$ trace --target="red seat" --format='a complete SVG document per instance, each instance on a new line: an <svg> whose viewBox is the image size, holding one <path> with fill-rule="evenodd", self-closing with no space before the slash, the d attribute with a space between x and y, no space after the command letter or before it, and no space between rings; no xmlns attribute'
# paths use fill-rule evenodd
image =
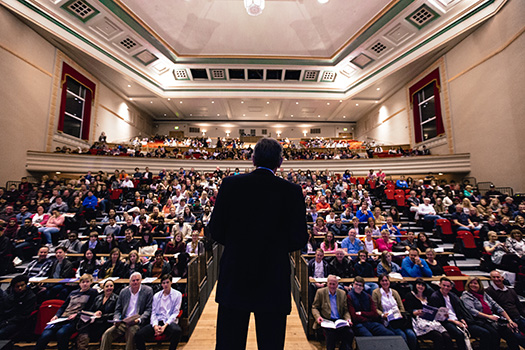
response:
<svg viewBox="0 0 525 350"><path fill-rule="evenodd" d="M362 185L365 185L366 179L363 177L359 177L357 178L358 182Z"/></svg>
<svg viewBox="0 0 525 350"><path fill-rule="evenodd" d="M385 190L384 192L388 200L393 201L395 200L394 195L394 191L392 190Z"/></svg>
<svg viewBox="0 0 525 350"><path fill-rule="evenodd" d="M395 188L395 187L392 183L388 183L385 187L387 189L394 190Z"/></svg>
<svg viewBox="0 0 525 350"><path fill-rule="evenodd" d="M396 201L398 207L405 207L406 205L406 199L404 195L395 195L394 197Z"/></svg>
<svg viewBox="0 0 525 350"><path fill-rule="evenodd" d="M446 276L466 276L466 275L462 273L458 267L454 266L443 266L444 271ZM464 290L464 282L462 281L454 281L455 286L456 288L459 292L463 292Z"/></svg>
<svg viewBox="0 0 525 350"><path fill-rule="evenodd" d="M369 182L370 189L375 189L376 187L376 182L374 181L370 181L372 182Z"/></svg>
<svg viewBox="0 0 525 350"><path fill-rule="evenodd" d="M119 199L121 194L122 194L122 189L113 189L115 190L111 190L110 195L110 199L114 201Z"/></svg>
<svg viewBox="0 0 525 350"><path fill-rule="evenodd" d="M390 186L394 186L394 184L392 180L388 180L386 181L387 187Z"/></svg>
<svg viewBox="0 0 525 350"><path fill-rule="evenodd" d="M354 177L350 177L350 181L352 185L353 183L355 185L357 181L358 180Z"/></svg>
<svg viewBox="0 0 525 350"><path fill-rule="evenodd" d="M457 233L459 238L463 241L464 248L471 249L477 249L476 242L475 244L475 239L472 233L468 231L460 231Z"/></svg>
<svg viewBox="0 0 525 350"><path fill-rule="evenodd" d="M47 324L56 313L61 306L63 305L64 301L56 299L52 299L43 302L38 310L36 326L34 331L35 335L41 335L43 331Z"/></svg>
<svg viewBox="0 0 525 350"><path fill-rule="evenodd" d="M447 219L440 219L436 220L436 226L440 228L443 240L445 242L453 243L455 240L454 231L453 233L451 222Z"/></svg>
<svg viewBox="0 0 525 350"><path fill-rule="evenodd" d="M404 197L405 193L404 190L400 189L396 189L395 191L395 195L403 195Z"/></svg>

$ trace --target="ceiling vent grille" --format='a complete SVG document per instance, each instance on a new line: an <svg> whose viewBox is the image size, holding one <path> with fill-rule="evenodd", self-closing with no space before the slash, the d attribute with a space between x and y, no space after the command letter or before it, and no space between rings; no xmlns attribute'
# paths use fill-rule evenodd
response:
<svg viewBox="0 0 525 350"><path fill-rule="evenodd" d="M369 50L370 51L374 53L378 56L380 56L386 52L390 49L390 47L387 43L380 41L378 41L370 47Z"/></svg>
<svg viewBox="0 0 525 350"><path fill-rule="evenodd" d="M126 37L120 40L117 40L115 43L118 47L122 49L126 52L129 53L142 46L136 41L127 35Z"/></svg>
<svg viewBox="0 0 525 350"><path fill-rule="evenodd" d="M439 17L439 15L427 5L424 4L414 12L405 19L419 29L420 29L427 25L431 22Z"/></svg>
<svg viewBox="0 0 525 350"><path fill-rule="evenodd" d="M176 80L189 80L189 77L186 69L178 69L174 70L174 73L173 73Z"/></svg>
<svg viewBox="0 0 525 350"><path fill-rule="evenodd" d="M318 81L319 71L308 70L304 72L303 81Z"/></svg>
<svg viewBox="0 0 525 350"><path fill-rule="evenodd" d="M226 80L226 78L225 69L210 69L211 79L214 80Z"/></svg>
<svg viewBox="0 0 525 350"><path fill-rule="evenodd" d="M324 71L321 78L321 82L334 82L336 77L336 72L332 71Z"/></svg>
<svg viewBox="0 0 525 350"><path fill-rule="evenodd" d="M87 2L82 0L71 0L61 6L61 7L85 23L90 19L99 14L98 10Z"/></svg>

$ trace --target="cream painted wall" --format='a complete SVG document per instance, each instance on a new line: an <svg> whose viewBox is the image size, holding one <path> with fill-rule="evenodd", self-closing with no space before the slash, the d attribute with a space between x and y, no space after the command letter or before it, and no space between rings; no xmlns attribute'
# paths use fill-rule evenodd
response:
<svg viewBox="0 0 525 350"><path fill-rule="evenodd" d="M523 14L525 13L525 0L510 0L497 14L445 55L449 86L453 131L454 149L456 153L471 152L472 175L479 181L492 181L498 186L509 186L520 192L525 192L525 149L522 145L525 132L525 94L523 88L525 77L525 43Z"/></svg>
<svg viewBox="0 0 525 350"><path fill-rule="evenodd" d="M410 138L408 124L408 120L407 109L404 90L402 89L395 93L389 98L375 108L369 113L358 121L356 128L356 139L363 141L376 141L376 143L383 145L389 145L410 144Z"/></svg>
<svg viewBox="0 0 525 350"><path fill-rule="evenodd" d="M189 123L165 122L155 122L158 126L155 132L161 135L169 135L169 131L175 131L173 127L178 126L180 131L184 131L185 136L192 136L190 137L202 136L202 131L206 129L206 135L212 138L221 137L226 137L226 131L230 130L230 137L239 137L239 129L244 129L245 133L249 134L251 129L256 129L256 136L262 136L262 129L267 129L267 136L277 137L277 131L281 131L281 138L304 138L303 131L307 131L307 137L314 137L318 136L325 137L338 137L340 133L352 133L354 125L351 123L330 124L316 123L299 123L295 125L288 123L279 123L275 122L269 123L250 123L246 122L228 123L223 122ZM201 133L189 133L189 127L196 127L200 128ZM321 134L310 134L311 128L321 128ZM344 128L348 129L345 132Z"/></svg>
<svg viewBox="0 0 525 350"><path fill-rule="evenodd" d="M52 151L57 146L67 145L72 148L89 146L93 140L86 143L70 137L61 135L56 132L60 94L58 89L58 97L53 95L53 83L57 83L57 77L61 73L54 70L61 66L61 62L56 66L57 59L65 59L77 69L79 68L52 45L16 18L4 8L0 6L0 87L0 144L2 164L10 164L0 168L0 187L10 180L18 180L27 173L25 169L26 159L26 150L45 151L50 144ZM143 116L134 107L126 105L126 101L98 81L95 77L89 76L97 85L97 96L92 113L91 136L97 139L101 131L105 131L109 142L123 141L139 134L150 134L153 129L151 118ZM83 74L90 74L80 69ZM49 128L50 122L54 127Z"/></svg>
<svg viewBox="0 0 525 350"><path fill-rule="evenodd" d="M53 80L52 76L56 51L54 47L0 6L0 136L0 153L3 165L0 169L0 186L4 186L7 180L18 180L25 175L26 149L44 150L46 137Z"/></svg>

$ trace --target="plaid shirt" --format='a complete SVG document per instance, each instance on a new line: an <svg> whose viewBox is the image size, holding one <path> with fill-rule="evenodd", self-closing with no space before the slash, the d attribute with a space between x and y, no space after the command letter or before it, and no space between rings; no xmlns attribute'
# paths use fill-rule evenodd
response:
<svg viewBox="0 0 525 350"><path fill-rule="evenodd" d="M23 274L28 276L29 278L36 277L48 277L53 261L49 258L41 262L37 259L29 263L29 264Z"/></svg>

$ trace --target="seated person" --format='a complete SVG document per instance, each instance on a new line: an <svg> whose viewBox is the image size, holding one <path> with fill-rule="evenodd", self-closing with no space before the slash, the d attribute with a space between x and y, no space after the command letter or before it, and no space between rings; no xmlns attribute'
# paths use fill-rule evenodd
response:
<svg viewBox="0 0 525 350"><path fill-rule="evenodd" d="M72 334L76 331L77 321L77 316L81 311L90 309L98 293L91 286L93 280L91 275L85 274L79 279L79 289L72 291L64 303L57 312L51 319L51 322L59 318L67 318L66 321L58 323L46 328L38 340L34 349L39 350L45 350L49 342L56 337L59 350L67 350L69 346L69 341Z"/></svg>
<svg viewBox="0 0 525 350"><path fill-rule="evenodd" d="M127 277L126 268L125 264L121 260L121 253L118 248L114 248L110 253L110 257L101 267L99 273L99 278L104 279L110 277L114 277L125 278Z"/></svg>
<svg viewBox="0 0 525 350"><path fill-rule="evenodd" d="M49 277L49 273L54 260L48 258L47 256L49 252L49 248L46 246L42 246L39 250L37 259L30 262L22 274L28 276L28 278L37 277Z"/></svg>
<svg viewBox="0 0 525 350"><path fill-rule="evenodd" d="M344 291L338 288L337 276L329 275L327 278L328 282L328 286L320 289L316 292L312 307L312 314L316 322L313 325L314 329L319 329L323 320L330 320L334 321L340 319L347 320L349 327L342 327L334 329L327 328L323 328L326 340L326 344L327 350L335 350L337 344L341 342L339 349L349 350L352 346L354 335L351 328L352 323L348 309L346 296Z"/></svg>
<svg viewBox="0 0 525 350"><path fill-rule="evenodd" d="M154 260L149 263L146 274L147 277L156 277L158 278L166 274L169 274L171 270L170 264L164 258L162 250L157 250L155 253Z"/></svg>
<svg viewBox="0 0 525 350"><path fill-rule="evenodd" d="M356 217L354 217L349 225L348 224L349 229L354 229L356 235L360 234L364 234L364 230L361 226L358 218Z"/></svg>
<svg viewBox="0 0 525 350"><path fill-rule="evenodd" d="M355 271L349 258L345 256L345 252L342 248L338 248L335 252L335 258L330 262L329 267L330 274L337 276L341 278L349 278L355 276ZM350 286L342 285L347 291L350 290Z"/></svg>
<svg viewBox="0 0 525 350"><path fill-rule="evenodd" d="M376 241L378 249L381 252L385 251L392 252L393 248L396 243L396 241L392 239L391 240L390 233L387 229L383 229L381 232L381 238L378 238Z"/></svg>
<svg viewBox="0 0 525 350"><path fill-rule="evenodd" d="M177 232L174 236L172 240L167 243L164 250L165 254L174 254L184 252L186 251L186 244L184 240L183 236L181 232Z"/></svg>
<svg viewBox="0 0 525 350"><path fill-rule="evenodd" d="M436 220L441 219L442 219L442 217L436 214L436 212L431 202L430 198L425 197L423 200L423 203L418 206L417 213L418 217L426 221L431 221L435 224Z"/></svg>
<svg viewBox="0 0 525 350"><path fill-rule="evenodd" d="M478 326L482 327L489 335L482 338L482 342L480 348L485 349L496 349L500 347L500 339L505 338L508 350L519 350L519 345L513 330L518 330L518 326L509 316L504 309L495 302L485 291L480 279L476 276L470 276L465 285L465 290L462 295L461 298L466 308L471 314L477 322ZM498 324L498 320L502 317L507 320L508 325L504 325Z"/></svg>
<svg viewBox="0 0 525 350"><path fill-rule="evenodd" d="M344 224L343 224L340 216L336 216L335 218L335 222L330 227L330 231L336 236L342 236L346 235L348 231L348 227Z"/></svg>
<svg viewBox="0 0 525 350"><path fill-rule="evenodd" d="M363 277L357 276L354 281L353 286L347 297L349 311L354 324L354 329L357 336L393 336L396 334L385 327L370 294L363 292L364 290L365 281Z"/></svg>
<svg viewBox="0 0 525 350"><path fill-rule="evenodd" d="M411 249L415 249L419 251L419 250L417 247L417 243L415 237L415 235L413 231L408 231L406 237L406 239L401 241L399 244L400 246L405 248L406 250L407 251Z"/></svg>
<svg viewBox="0 0 525 350"><path fill-rule="evenodd" d="M341 244L341 246L347 254L356 254L361 250L362 250L364 246L362 241L356 238L356 233L355 229L351 228L348 232L348 237L344 238Z"/></svg>
<svg viewBox="0 0 525 350"><path fill-rule="evenodd" d="M372 212L368 209L368 203L364 201L363 201L361 205L361 208L357 211L355 216L359 219L359 222L363 222L364 223L368 222L368 219L371 218L375 220L375 219Z"/></svg>
<svg viewBox="0 0 525 350"><path fill-rule="evenodd" d="M318 236L322 235L326 235L327 231L328 233L328 228L325 221L322 217L317 217L317 218L314 225L313 226L313 231L314 235Z"/></svg>
<svg viewBox="0 0 525 350"><path fill-rule="evenodd" d="M413 316L413 329L418 338L432 341L435 350L444 350L453 349L453 344L449 334L439 321L432 321L419 317L422 312L423 306L428 304L427 284L420 278L418 278L413 285L413 290L406 295L404 303L405 309Z"/></svg>
<svg viewBox="0 0 525 350"><path fill-rule="evenodd" d="M73 278L75 275L72 262L66 258L67 253L65 247L57 247L55 250L55 259L52 264L49 273L49 277L53 279L60 279ZM65 284L57 283L59 284L49 284L46 286L47 290L47 299L54 299L58 298L64 300L65 300L70 290L69 290Z"/></svg>
<svg viewBox="0 0 525 350"><path fill-rule="evenodd" d="M102 253L103 251L103 246L102 242L99 241L98 236L99 235L97 231L91 231L89 235L89 240L81 246L81 253L85 253L88 249L92 250L97 255Z"/></svg>
<svg viewBox="0 0 525 350"><path fill-rule="evenodd" d="M94 312L97 317L93 322L88 321L88 322L79 321L78 333L77 340L77 350L87 350L90 340L99 341L103 333L112 325L108 321L113 319L113 316L117 302L118 296L113 292L114 290L115 284L113 280L107 279L102 286L104 292L97 296L91 308L86 311Z"/></svg>
<svg viewBox="0 0 525 350"><path fill-rule="evenodd" d="M378 282L382 287L373 291L372 298L377 308L378 313L383 319L387 320L389 315L397 311L404 314L405 310L400 295L396 290L391 288L391 284L388 275L383 274L378 277ZM401 319L393 319L388 322L388 329L392 331L397 335L402 337L407 344L410 350L417 350L417 337L409 324L408 326L404 315Z"/></svg>
<svg viewBox="0 0 525 350"><path fill-rule="evenodd" d="M39 246L40 240L38 233L38 229L32 224L32 220L30 218L26 218L23 225L18 231L14 242L15 248L15 255L23 260L29 259L29 257L35 253L38 246ZM28 254L24 253L25 248L29 250Z"/></svg>
<svg viewBox="0 0 525 350"><path fill-rule="evenodd" d="M191 226L189 223L184 222L184 219L180 214L177 218L177 223L173 225L172 230L172 234L175 235L176 233L181 232L184 239L185 238L190 236L192 231Z"/></svg>
<svg viewBox="0 0 525 350"><path fill-rule="evenodd" d="M481 225L475 226L469 218L469 216L464 212L463 207L461 204L457 204L459 205L456 205L456 212L452 214L451 218L453 223L456 227L458 231L463 231L461 230L469 231L481 230Z"/></svg>
<svg viewBox="0 0 525 350"><path fill-rule="evenodd" d="M33 292L27 287L29 279L26 275L17 275L12 279L0 312L0 340L4 340L15 339L18 334L25 328L30 319L31 313L36 309L36 298Z"/></svg>
<svg viewBox="0 0 525 350"><path fill-rule="evenodd" d="M321 249L327 253L335 253L335 252L338 247L338 245L334 238L334 236L333 232L329 231L326 235L323 242L321 244Z"/></svg>
<svg viewBox="0 0 525 350"><path fill-rule="evenodd" d="M142 325L147 325L150 319L152 308L153 292L150 286L142 285L142 278L140 273L136 272L130 276L129 286L123 289L119 295L113 318L114 325L105 331L101 340L100 349L105 350L110 350L114 340L123 335L125 335L127 349L133 349L134 345L134 337Z"/></svg>
<svg viewBox="0 0 525 350"><path fill-rule="evenodd" d="M172 288L172 277L168 274L161 275L161 282L162 290L156 293L153 297L151 316L150 323L141 328L135 335L135 342L138 350L146 350L145 342L146 340L162 334L166 334L170 340L169 350L174 350L177 348L182 332L181 328L178 323L178 316L182 301L182 294L178 291Z"/></svg>
<svg viewBox="0 0 525 350"><path fill-rule="evenodd" d="M465 339L465 335L460 329L468 329L471 335L476 337L486 333L482 328L474 323L474 319L468 312L459 298L454 293L450 293L453 287L452 281L446 277L442 277L440 280L440 289L434 292L428 300L429 305L437 308L444 307L448 309L447 320L440 322L455 341L456 345L459 350L466 350ZM485 342L486 344L490 344L490 342Z"/></svg>
<svg viewBox="0 0 525 350"><path fill-rule="evenodd" d="M394 223L393 217L389 216L386 219L386 223L381 227L381 231L385 230L386 229L389 233L391 235L399 235L401 234L399 228ZM398 239L395 240L398 241Z"/></svg>
<svg viewBox="0 0 525 350"><path fill-rule="evenodd" d="M485 289L486 293L499 305L505 310L514 323L516 323L521 334L516 333L520 346L524 347L525 339L524 333L525 331L525 309L517 294L513 288L509 288L503 284L504 279L496 269L490 272L491 281L488 288Z"/></svg>
<svg viewBox="0 0 525 350"><path fill-rule="evenodd" d="M126 229L125 232L125 238L119 241L119 250L124 254L129 254L132 250L136 250L138 251L140 246L138 240L134 239L132 230L130 229Z"/></svg>
<svg viewBox="0 0 525 350"><path fill-rule="evenodd" d="M432 248L428 248L425 252L426 260L426 262L428 266L432 272L432 276L437 276L446 275L442 266L436 259L436 253L434 249Z"/></svg>
<svg viewBox="0 0 525 350"><path fill-rule="evenodd" d="M0 275L7 274L13 268L13 264L12 249L13 247L11 243L10 238L5 235L5 231L6 231L4 227L0 226Z"/></svg>
<svg viewBox="0 0 525 350"><path fill-rule="evenodd" d="M405 277L432 277L432 272L427 263L419 257L419 252L416 247L409 250L409 255L403 259L402 263L402 267L401 274Z"/></svg>
<svg viewBox="0 0 525 350"><path fill-rule="evenodd" d="M308 276L315 278L326 278L329 273L329 267L328 263L324 259L324 252L321 248L317 248L315 255L315 258L310 260L308 263ZM316 289L320 288L325 287L325 283L313 282L315 283L309 283L309 302L311 303L315 294Z"/></svg>
<svg viewBox="0 0 525 350"><path fill-rule="evenodd" d="M94 231L98 233L99 234L101 234L103 231L101 226L97 225L96 218L92 218L89 222L89 225L86 227L85 232L92 232Z"/></svg>
<svg viewBox="0 0 525 350"><path fill-rule="evenodd" d="M200 242L200 239L198 231L194 231L191 236L191 241L187 243L186 249L186 253L196 255L203 251L204 248L202 242Z"/></svg>
<svg viewBox="0 0 525 350"><path fill-rule="evenodd" d="M368 254L366 250L362 250L358 252L357 263L354 264L354 267L356 275L366 278L371 277L375 277L374 267L368 262ZM365 291L370 294L379 286L373 282L365 282Z"/></svg>
<svg viewBox="0 0 525 350"><path fill-rule="evenodd" d="M492 231L488 231L488 241L485 241L483 245L485 252L491 255L491 260L493 264L505 266L508 270L513 269L516 273L521 262L519 256L513 253L509 253L509 251L505 244L499 241L496 232Z"/></svg>
<svg viewBox="0 0 525 350"><path fill-rule="evenodd" d="M525 257L525 240L523 240L522 236L521 231L517 230L512 230L509 237L506 239L505 246L507 250L507 252L513 254L517 255L520 259L524 259Z"/></svg>
<svg viewBox="0 0 525 350"><path fill-rule="evenodd" d="M134 272L138 272L142 275L144 276L145 275L145 271L144 266L141 261L140 255L139 254L136 250L132 250L128 255L126 259L125 266L127 278L129 278Z"/></svg>
<svg viewBox="0 0 525 350"><path fill-rule="evenodd" d="M91 249L88 249L84 254L83 259L78 262L76 274L75 274L77 278L78 278L87 273L93 275L95 271L99 269L100 268L100 264L96 256Z"/></svg>
<svg viewBox="0 0 525 350"><path fill-rule="evenodd" d="M110 222L108 224L104 229L103 235L107 235L111 233L117 236L120 234L120 230L121 228L117 223L115 219L116 218L110 217L108 221Z"/></svg>
<svg viewBox="0 0 525 350"><path fill-rule="evenodd" d="M330 204L326 201L326 197L325 196L321 196L319 199L319 201L316 205L316 210L319 215L326 215L331 209Z"/></svg>
<svg viewBox="0 0 525 350"><path fill-rule="evenodd" d="M81 252L82 244L80 240L78 239L78 235L75 231L71 231L68 235L68 239L60 240L57 245L65 248L67 253L70 253L77 254Z"/></svg>
<svg viewBox="0 0 525 350"><path fill-rule="evenodd" d="M387 251L383 251L381 255L381 259L379 264L377 266L377 274L379 275L384 274L388 274L392 272L397 273L401 273L401 267L396 263L392 261L392 253Z"/></svg>
<svg viewBox="0 0 525 350"><path fill-rule="evenodd" d="M350 205L348 205L345 209L343 213L341 215L341 219L342 223L346 224L351 223L354 216L352 212L352 209Z"/></svg>
<svg viewBox="0 0 525 350"><path fill-rule="evenodd" d="M429 248L438 248L437 244L430 240L429 240L427 235L425 232L421 232L418 234L416 246L421 251L419 252L424 252Z"/></svg>
<svg viewBox="0 0 525 350"><path fill-rule="evenodd" d="M371 228L370 227L366 227L364 231L365 233L365 237L362 237L361 240L363 243L363 248L370 254L374 252L374 250L378 250L378 246L376 241L372 236L373 233Z"/></svg>

